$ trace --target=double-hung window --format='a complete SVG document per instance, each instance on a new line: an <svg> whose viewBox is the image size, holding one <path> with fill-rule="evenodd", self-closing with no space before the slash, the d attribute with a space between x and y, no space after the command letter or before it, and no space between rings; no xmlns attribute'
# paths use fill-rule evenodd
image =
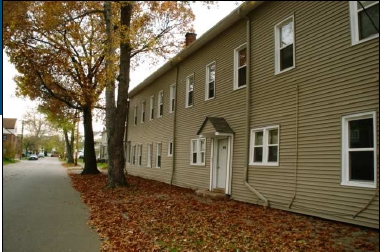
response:
<svg viewBox="0 0 380 252"><path fill-rule="evenodd" d="M215 69L216 65L215 62L213 62L206 66L206 76L205 95L205 100L207 100L211 99L215 97Z"/></svg>
<svg viewBox="0 0 380 252"><path fill-rule="evenodd" d="M378 30L379 28L379 1L349 1L350 13L351 36L352 44L353 45L375 38L379 36Z"/></svg>
<svg viewBox="0 0 380 252"><path fill-rule="evenodd" d="M376 112L367 112L369 113L364 113L347 116L342 117L342 185L375 188L377 187L376 183L377 181L376 177L377 173L376 148Z"/></svg>
<svg viewBox="0 0 380 252"><path fill-rule="evenodd" d="M132 157L131 152L132 150L131 145L131 141L128 141L127 144L126 148L127 156L127 163L129 163L130 165L131 161L131 155Z"/></svg>
<svg viewBox="0 0 380 252"><path fill-rule="evenodd" d="M147 167L149 167L149 169L152 165L152 144L147 144Z"/></svg>
<svg viewBox="0 0 380 252"><path fill-rule="evenodd" d="M154 118L154 96L151 96L150 99L150 120L153 120Z"/></svg>
<svg viewBox="0 0 380 252"><path fill-rule="evenodd" d="M186 108L188 107L192 107L194 102L193 100L194 98L194 73L186 78Z"/></svg>
<svg viewBox="0 0 380 252"><path fill-rule="evenodd" d="M142 162L142 144L138 144L137 147L137 165L140 166L141 166Z"/></svg>
<svg viewBox="0 0 380 252"><path fill-rule="evenodd" d="M157 117L162 117L163 113L163 90L161 90L158 94L158 110Z"/></svg>
<svg viewBox="0 0 380 252"><path fill-rule="evenodd" d="M173 155L173 143L174 142L170 141L168 143L168 157L172 157Z"/></svg>
<svg viewBox="0 0 380 252"><path fill-rule="evenodd" d="M134 125L137 125L137 105L135 105L134 110Z"/></svg>
<svg viewBox="0 0 380 252"><path fill-rule="evenodd" d="M144 123L145 121L145 112L146 106L146 102L145 99L142 103L141 114L141 123Z"/></svg>
<svg viewBox="0 0 380 252"><path fill-rule="evenodd" d="M156 148L156 168L160 168L161 166L162 149L162 143L157 143Z"/></svg>
<svg viewBox="0 0 380 252"><path fill-rule="evenodd" d="M131 153L132 157L132 165L135 165L136 163L136 155L135 157L136 153L136 147L134 144L132 147L132 155Z"/></svg>
<svg viewBox="0 0 380 252"><path fill-rule="evenodd" d="M176 89L176 85L174 84L173 83L170 87L170 100L169 113L175 112L174 111L175 107L175 103Z"/></svg>
<svg viewBox="0 0 380 252"><path fill-rule="evenodd" d="M192 139L191 142L191 151L190 164L193 165L205 165L205 161L206 145L206 139L202 138L203 139Z"/></svg>
<svg viewBox="0 0 380 252"><path fill-rule="evenodd" d="M279 162L279 126L272 126L256 129L251 129L250 153L250 165L259 165L278 166Z"/></svg>
<svg viewBox="0 0 380 252"><path fill-rule="evenodd" d="M275 26L275 73L277 74L295 68L295 53L294 20L294 16L288 18Z"/></svg>
<svg viewBox="0 0 380 252"><path fill-rule="evenodd" d="M238 89L246 86L247 66L247 51L246 44L243 44L234 50L234 89Z"/></svg>

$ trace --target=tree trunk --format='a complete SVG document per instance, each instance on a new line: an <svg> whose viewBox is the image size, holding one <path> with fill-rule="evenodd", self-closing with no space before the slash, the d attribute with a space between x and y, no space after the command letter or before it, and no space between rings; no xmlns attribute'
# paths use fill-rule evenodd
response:
<svg viewBox="0 0 380 252"><path fill-rule="evenodd" d="M94 138L92 124L92 113L90 107L86 106L83 108L84 128L84 160L85 164L84 169L81 174L83 175L86 174L97 174L101 172L97 169L97 167L96 158L94 146Z"/></svg>
<svg viewBox="0 0 380 252"><path fill-rule="evenodd" d="M122 36L120 46L120 75L118 79L119 82L117 100L117 105L115 108L115 89L114 81L112 77L109 78L109 82L106 89L106 117L108 144L108 175L107 186L111 188L127 186L128 184L125 178L124 169L125 164L123 143L127 114L129 80L130 60L130 43ZM105 7L106 28L108 37L108 62L106 61L108 67L112 64L111 55L113 56L115 52L113 45L113 27L111 22L112 18L110 8L110 2L106 2ZM124 2L125 3L121 3L121 25L129 29L132 13L133 4Z"/></svg>
<svg viewBox="0 0 380 252"><path fill-rule="evenodd" d="M68 132L65 128L63 131L64 131L64 135L66 144L66 153L67 163L74 163L73 154L73 142L69 141ZM72 134L73 136L73 131Z"/></svg>

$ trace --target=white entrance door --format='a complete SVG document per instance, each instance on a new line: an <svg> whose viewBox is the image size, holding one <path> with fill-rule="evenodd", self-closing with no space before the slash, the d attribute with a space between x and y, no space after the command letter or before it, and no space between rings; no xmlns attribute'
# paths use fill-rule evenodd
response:
<svg viewBox="0 0 380 252"><path fill-rule="evenodd" d="M217 157L216 174L216 187L218 188L225 189L226 187L227 164L228 148L228 140L227 138L225 139L218 139L218 153Z"/></svg>

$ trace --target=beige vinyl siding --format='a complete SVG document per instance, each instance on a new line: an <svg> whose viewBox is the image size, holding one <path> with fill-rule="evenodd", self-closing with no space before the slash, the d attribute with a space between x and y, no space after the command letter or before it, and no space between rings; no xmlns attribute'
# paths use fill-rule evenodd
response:
<svg viewBox="0 0 380 252"><path fill-rule="evenodd" d="M234 144L233 174L243 170L244 143L245 133L244 123L245 113L245 88L233 91L233 85L234 49L246 42L245 21L240 21L222 33L213 40L208 43L202 48L182 62L179 68L179 82L177 86L177 123L176 136L177 140L176 145L176 170L173 183L178 186L207 189L210 187L210 166L211 138L207 138L206 161L206 166L196 166L190 165L190 140L198 138L197 133L207 116L224 117L236 134ZM215 61L216 66L215 89L215 98L210 100L205 101L206 66L210 63ZM185 108L186 88L186 77L191 74L194 74L194 105L190 108ZM204 132L210 133L215 131L210 123L208 123ZM223 49L223 53L219 52Z"/></svg>
<svg viewBox="0 0 380 252"><path fill-rule="evenodd" d="M371 111L376 111L378 121L379 99L378 79L379 73L378 38L355 46L351 46L348 2L270 2L261 6L251 14L252 21L251 70L251 105L250 124L251 128L275 125L280 125L280 150L278 167L249 166L249 183L264 195L270 202L273 207L371 227L379 228L379 201L378 194L367 209L354 218L355 214L367 205L376 193L376 189L341 186L341 138L342 116ZM294 14L295 28L295 69L274 76L274 25ZM243 176L235 172L232 195L234 199L256 203L262 203L241 183ZM288 207L294 194L295 183L296 125L296 91L297 85L299 89L298 96L298 161L296 197L290 210ZM379 133L377 125L377 138Z"/></svg>
<svg viewBox="0 0 380 252"><path fill-rule="evenodd" d="M173 139L173 124L174 114L169 112L170 86L171 85L176 82L176 70L174 68L153 82L153 83L130 98L130 115L133 115L133 110L135 105L138 104L138 116L137 125L133 126L133 117L129 117L129 125L132 125L128 127L128 141L131 141L132 145L143 144L142 157L142 164L139 168L137 165L133 166L127 163L127 172L132 175L143 177L169 183L171 178L172 164L172 157L167 157L168 141ZM164 116L157 118L158 105L157 100L158 94L162 89L164 93L163 98L163 115ZM161 156L161 168L156 168L156 159L157 143L162 143ZM147 168L147 143L152 144L152 163L151 168ZM141 123L141 104L144 99L146 102L145 123ZM150 97L154 94L154 119L150 121Z"/></svg>

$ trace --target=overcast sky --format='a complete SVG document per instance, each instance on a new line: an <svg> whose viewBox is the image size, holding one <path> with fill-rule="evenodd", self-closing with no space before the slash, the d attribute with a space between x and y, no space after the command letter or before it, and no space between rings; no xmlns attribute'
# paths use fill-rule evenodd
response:
<svg viewBox="0 0 380 252"><path fill-rule="evenodd" d="M8 58L3 51L3 118L17 118L20 122L26 110L33 110L33 102L27 99L28 98L23 99L15 97L15 85L13 78L17 73L15 69L11 63L9 63ZM193 10L196 16L196 19L194 23L194 28L198 38L223 18L235 9L238 5L236 1L226 1L224 2L218 2L218 6L212 6L208 9L197 1L194 5ZM157 65L156 67L146 66L142 66L134 72L131 72L131 77L130 90L145 79L157 69L161 66ZM95 132L103 127L95 122L94 127ZM140 73L137 76L136 72Z"/></svg>

